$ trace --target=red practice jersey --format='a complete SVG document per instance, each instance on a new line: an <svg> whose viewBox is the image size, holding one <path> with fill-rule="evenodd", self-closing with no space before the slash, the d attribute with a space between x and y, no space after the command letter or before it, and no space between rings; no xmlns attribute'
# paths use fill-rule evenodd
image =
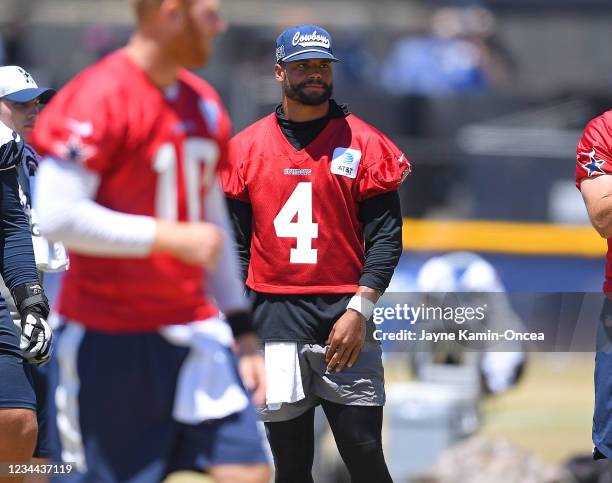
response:
<svg viewBox="0 0 612 483"><path fill-rule="evenodd" d="M354 115L331 119L319 136L304 149L296 150L283 135L274 112L235 136L230 143L229 163L220 176L227 196L252 204L252 225L251 258L246 285L258 292L280 294L350 293L356 292L364 261L364 242L361 224L358 218L359 203L368 198L398 189L403 179L410 171L410 164L402 152L384 135Z"/></svg>
<svg viewBox="0 0 612 483"><path fill-rule="evenodd" d="M576 184L579 189L582 181L587 178L599 176L605 174L612 175L612 110L607 112L591 121L587 126L577 147L576 154ZM607 239L608 249L606 259L606 272L604 286L604 292L608 293L612 293L612 239Z"/></svg>
<svg viewBox="0 0 612 483"><path fill-rule="evenodd" d="M137 215L145 215L168 220L197 221L202 219L204 197L208 186L215 178L219 159L226 156L231 127L229 119L216 93L205 81L185 70L171 87L162 92L120 49L84 71L59 92L41 115L33 133L33 144L40 154L79 163L100 176L100 183L95 199L97 203L112 210ZM187 265L168 255L155 254L145 258L104 258L71 253L71 266L64 279L59 299L58 312L93 329L111 332L152 331L163 325L201 320L217 313L217 308L206 298L204 269Z"/></svg>

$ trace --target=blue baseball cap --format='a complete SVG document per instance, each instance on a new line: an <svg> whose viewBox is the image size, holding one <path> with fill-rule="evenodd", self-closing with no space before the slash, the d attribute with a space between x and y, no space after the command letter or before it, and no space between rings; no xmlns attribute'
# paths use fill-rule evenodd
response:
<svg viewBox="0 0 612 483"><path fill-rule="evenodd" d="M336 62L340 60L333 55L331 35L324 29L315 25L299 25L288 29L279 35L276 41L276 62L290 62L308 59L328 59Z"/></svg>

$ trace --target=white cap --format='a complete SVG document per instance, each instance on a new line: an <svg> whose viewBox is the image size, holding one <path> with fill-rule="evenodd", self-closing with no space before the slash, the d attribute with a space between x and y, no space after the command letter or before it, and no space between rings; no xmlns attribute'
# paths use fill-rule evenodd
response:
<svg viewBox="0 0 612 483"><path fill-rule="evenodd" d="M0 68L0 99L7 99L16 102L25 103L40 97L42 103L48 102L56 90L49 88L39 88L31 75L21 67L17 66L4 66Z"/></svg>

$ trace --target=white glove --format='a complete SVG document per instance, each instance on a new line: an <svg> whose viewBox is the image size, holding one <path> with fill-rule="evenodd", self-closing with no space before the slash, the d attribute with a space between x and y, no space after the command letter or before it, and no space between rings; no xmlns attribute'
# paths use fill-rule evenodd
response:
<svg viewBox="0 0 612 483"><path fill-rule="evenodd" d="M26 283L16 287L11 291L13 298L21 316L21 330L20 347L24 354L24 358L29 362L36 365L42 365L48 362L51 355L53 342L53 334L49 325L46 320L49 313L49 307L48 302L41 285L37 283Z"/></svg>

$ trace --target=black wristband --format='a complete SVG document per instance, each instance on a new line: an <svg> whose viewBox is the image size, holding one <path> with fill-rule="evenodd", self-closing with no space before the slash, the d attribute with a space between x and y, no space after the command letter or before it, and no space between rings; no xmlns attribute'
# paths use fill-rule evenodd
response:
<svg viewBox="0 0 612 483"><path fill-rule="evenodd" d="M12 295L18 310L22 315L27 312L36 312L44 318L47 318L50 310L48 300L40 283L34 282L19 285L11 290Z"/></svg>
<svg viewBox="0 0 612 483"><path fill-rule="evenodd" d="M234 337L236 338L246 333L253 332L254 334L254 329L251 322L251 314L248 312L236 312L225 316L232 330Z"/></svg>

